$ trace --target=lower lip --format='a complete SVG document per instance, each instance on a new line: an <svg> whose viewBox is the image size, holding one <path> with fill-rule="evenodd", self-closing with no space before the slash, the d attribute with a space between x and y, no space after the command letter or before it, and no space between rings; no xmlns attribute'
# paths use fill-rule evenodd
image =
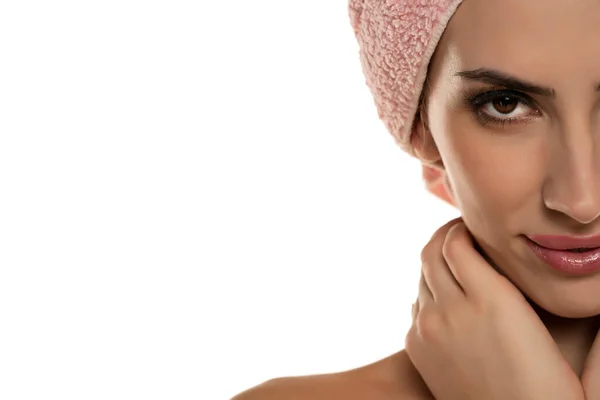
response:
<svg viewBox="0 0 600 400"><path fill-rule="evenodd" d="M527 239L528 244L535 254L553 268L562 272L574 275L581 275L588 274L600 271L600 248L593 249L585 252L580 253L563 250L557 250L545 248L540 246L531 240Z"/></svg>

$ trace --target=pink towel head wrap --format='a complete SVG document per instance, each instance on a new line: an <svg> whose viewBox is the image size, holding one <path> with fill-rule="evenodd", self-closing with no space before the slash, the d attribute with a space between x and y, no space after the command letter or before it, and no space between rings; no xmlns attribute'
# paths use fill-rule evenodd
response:
<svg viewBox="0 0 600 400"><path fill-rule="evenodd" d="M400 147L415 157L410 140L430 60L446 26L462 0L349 0L349 14L352 26L360 47L360 57L367 84L373 95L379 116ZM423 165L423 177L430 192L453 205L445 175L435 168Z"/></svg>

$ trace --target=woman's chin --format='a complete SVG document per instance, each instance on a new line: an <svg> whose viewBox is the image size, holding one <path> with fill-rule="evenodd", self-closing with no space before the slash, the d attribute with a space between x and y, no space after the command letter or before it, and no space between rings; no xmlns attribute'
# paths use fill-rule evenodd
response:
<svg viewBox="0 0 600 400"><path fill-rule="evenodd" d="M600 314L600 308L596 307L592 309L588 308L578 308L580 309L560 307L555 310L545 310L559 317L567 318L572 319L580 319L592 317L596 316Z"/></svg>
<svg viewBox="0 0 600 400"><path fill-rule="evenodd" d="M533 308L539 313L540 309L555 316L572 319L579 319L592 317L600 315L600 296L570 296L566 295L562 296L551 295L549 296L543 296L537 300L530 300L535 304L532 304Z"/></svg>
<svg viewBox="0 0 600 400"><path fill-rule="evenodd" d="M560 317L574 319L588 318L600 315L600 274L591 274L586 276L572 277L565 277L546 271L532 268L529 272L522 273L519 277L516 273L513 280L511 271L507 271L508 278L526 298L530 304L538 313L542 310L553 315Z"/></svg>

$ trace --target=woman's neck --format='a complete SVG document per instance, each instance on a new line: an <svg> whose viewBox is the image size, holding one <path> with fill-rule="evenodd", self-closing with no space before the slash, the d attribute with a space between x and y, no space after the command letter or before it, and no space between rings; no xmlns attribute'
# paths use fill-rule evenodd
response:
<svg viewBox="0 0 600 400"><path fill-rule="evenodd" d="M587 356L591 348L600 327L600 316L586 318L576 319L563 318L550 313L541 308L532 302L529 302L542 321L557 344L561 352L578 376L581 376Z"/></svg>
<svg viewBox="0 0 600 400"><path fill-rule="evenodd" d="M555 341L563 355L577 375L580 377L584 367L585 361L600 327L600 316L577 319L572 319L556 316L541 308L523 293L528 302L540 318ZM479 244L475 240L475 247L488 263L499 273L509 279L504 272L495 265L488 255L484 252Z"/></svg>

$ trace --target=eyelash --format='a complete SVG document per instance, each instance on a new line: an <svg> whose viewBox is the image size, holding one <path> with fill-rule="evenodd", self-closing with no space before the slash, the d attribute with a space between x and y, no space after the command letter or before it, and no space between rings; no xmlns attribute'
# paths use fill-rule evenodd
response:
<svg viewBox="0 0 600 400"><path fill-rule="evenodd" d="M499 90L492 90L483 92L479 92L466 95L466 100L468 105L476 115L479 122L483 125L490 123L501 125L520 123L529 118L526 117L498 118L483 111L483 107L495 101L504 98L509 98L515 100L524 105L535 110L539 116L534 100L518 91L503 89Z"/></svg>

